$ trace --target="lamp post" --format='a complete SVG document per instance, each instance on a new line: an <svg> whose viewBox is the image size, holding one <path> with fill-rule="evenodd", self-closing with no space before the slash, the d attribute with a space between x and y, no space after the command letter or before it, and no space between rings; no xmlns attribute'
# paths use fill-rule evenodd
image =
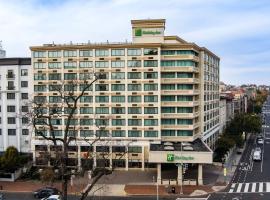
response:
<svg viewBox="0 0 270 200"><path fill-rule="evenodd" d="M159 192L158 183L158 179L156 182L156 199L159 200ZM155 176L153 176L153 181L155 184Z"/></svg>

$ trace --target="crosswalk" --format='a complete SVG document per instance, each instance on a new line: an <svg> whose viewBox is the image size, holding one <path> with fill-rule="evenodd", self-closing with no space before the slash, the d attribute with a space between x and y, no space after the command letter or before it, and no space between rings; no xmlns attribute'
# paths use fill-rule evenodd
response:
<svg viewBox="0 0 270 200"><path fill-rule="evenodd" d="M267 193L269 192L270 194L270 182L253 182L251 183L232 183L231 187L230 188L229 193Z"/></svg>

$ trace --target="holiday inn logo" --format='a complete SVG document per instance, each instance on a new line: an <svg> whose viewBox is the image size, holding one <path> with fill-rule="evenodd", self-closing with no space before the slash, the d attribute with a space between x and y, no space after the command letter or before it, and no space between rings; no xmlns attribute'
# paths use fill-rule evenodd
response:
<svg viewBox="0 0 270 200"><path fill-rule="evenodd" d="M135 36L142 36L142 29L135 29Z"/></svg>
<svg viewBox="0 0 270 200"><path fill-rule="evenodd" d="M174 161L174 154L167 154L167 161Z"/></svg>

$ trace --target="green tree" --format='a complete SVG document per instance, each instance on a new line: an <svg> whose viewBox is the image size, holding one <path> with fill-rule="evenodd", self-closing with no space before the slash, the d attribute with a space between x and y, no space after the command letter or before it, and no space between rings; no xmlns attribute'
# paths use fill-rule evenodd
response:
<svg viewBox="0 0 270 200"><path fill-rule="evenodd" d="M13 172L18 168L19 164L19 155L18 150L13 146L11 146L7 148L2 158L2 167L5 171L9 172Z"/></svg>

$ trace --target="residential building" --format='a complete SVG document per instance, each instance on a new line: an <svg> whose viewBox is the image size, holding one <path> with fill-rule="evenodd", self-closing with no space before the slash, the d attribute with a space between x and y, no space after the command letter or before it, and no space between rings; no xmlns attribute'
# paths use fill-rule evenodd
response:
<svg viewBox="0 0 270 200"><path fill-rule="evenodd" d="M49 105L57 104L57 94L49 89L54 84L67 84L69 80L78 80L86 74L101 73L102 76L85 95L79 105L80 110L76 116L76 120L80 127L77 131L78 139L72 150L75 156L70 159L74 165L81 166L85 161L88 143L84 142L83 137L93 141L97 134L101 134L100 129L95 126L102 120L106 122L102 135L103 141L110 141L110 145L106 148L106 152L110 152L111 156L105 164L109 167L113 166L127 170L131 168L139 168L143 170L147 168L157 167L157 179L161 183L161 164L166 163L185 163L198 165L198 183L202 185L202 163L212 163L212 151L204 141L211 145L219 131L219 58L213 53L207 49L186 41L177 36L164 36L165 20L161 19L149 20L131 20L133 42L129 43L61 44L63 45L51 44L31 47L32 54L33 80L35 89L34 96L38 98L42 97ZM34 153L34 160L37 165L45 165L40 156L45 152L54 152L50 142L42 140L41 136L33 135L32 146ZM104 143L97 141L91 149L93 156L92 162L95 166L99 166L99 154L93 154L100 152ZM59 120L58 128L60 138L63 134L64 117ZM182 165L178 165L178 184L182 184ZM118 152L125 152L129 152L121 159L114 159ZM88 126L83 122L89 121Z"/></svg>
<svg viewBox="0 0 270 200"><path fill-rule="evenodd" d="M31 153L31 128L29 125L27 115L30 96L33 91L32 87L31 64L31 58L0 58L0 86L1 84L0 93L0 152L5 151L7 147L12 146L16 147L18 151L22 152Z"/></svg>
<svg viewBox="0 0 270 200"><path fill-rule="evenodd" d="M227 112L227 105L226 107L227 102L226 98L225 98L221 96L220 95L219 110L219 115L220 129L219 133L222 134L226 127L227 117L226 110Z"/></svg>
<svg viewBox="0 0 270 200"><path fill-rule="evenodd" d="M2 47L2 41L0 41L0 58L5 58L6 56L6 52Z"/></svg>

